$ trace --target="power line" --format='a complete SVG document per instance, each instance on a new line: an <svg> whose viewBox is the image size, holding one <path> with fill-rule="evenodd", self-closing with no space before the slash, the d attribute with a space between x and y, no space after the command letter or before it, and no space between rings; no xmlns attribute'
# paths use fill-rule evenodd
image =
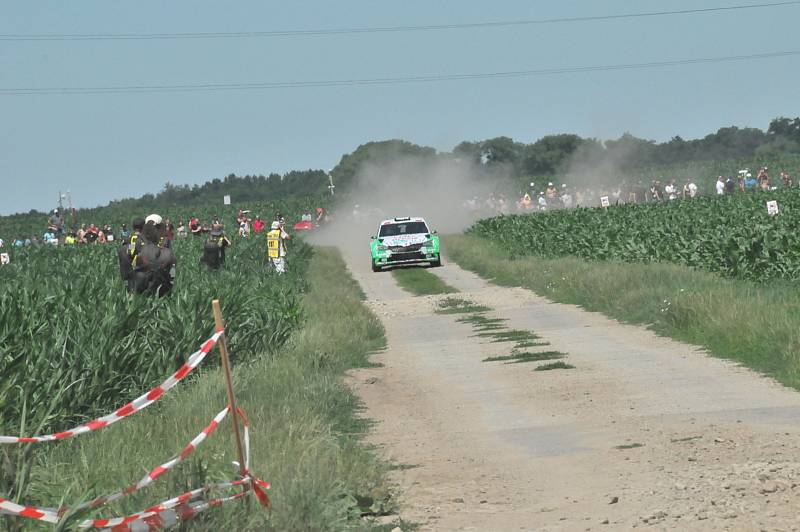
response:
<svg viewBox="0 0 800 532"><path fill-rule="evenodd" d="M781 7L800 5L800 0L692 9L591 16L478 22L471 23L372 27L351 27L320 29L235 32L154 33L84 34L0 34L0 41L96 41L119 40L158 40L205 39L259 38L381 33L489 28L534 25L559 24L681 15L706 14L755 9Z"/></svg>
<svg viewBox="0 0 800 532"><path fill-rule="evenodd" d="M401 77L341 79L335 80L267 82L233 83L205 83L161 85L100 86L95 87L0 88L0 95L53 95L140 93L229 91L351 86L387 85L498 78L514 78L584 73L671 67L684 65L711 64L747 61L796 56L800 55L800 49L787 51L768 52L746 55L685 59L652 62L540 69L476 73L424 75Z"/></svg>

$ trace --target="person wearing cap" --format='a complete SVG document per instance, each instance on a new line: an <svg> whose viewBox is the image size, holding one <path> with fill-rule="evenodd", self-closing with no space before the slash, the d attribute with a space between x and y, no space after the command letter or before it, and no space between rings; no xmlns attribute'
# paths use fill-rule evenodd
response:
<svg viewBox="0 0 800 532"><path fill-rule="evenodd" d="M132 276L134 293L152 295L161 297L167 295L174 285L177 260L172 249L161 244L165 241L166 226L160 215L152 214L146 218L142 235L144 244L138 253Z"/></svg>
<svg viewBox="0 0 800 532"><path fill-rule="evenodd" d="M137 261L137 258L144 244L144 241L141 235L145 225L145 220L141 218L133 219L132 227L134 232L128 237L124 238L122 244L118 250L118 258L121 277L127 284L128 291L134 291L133 276L133 271Z"/></svg>
<svg viewBox="0 0 800 532"><path fill-rule="evenodd" d="M286 241L291 238L282 226L280 221L276 220L271 224L271 229L267 234L267 257L270 263L275 269L277 273L281 274L285 273Z"/></svg>
<svg viewBox="0 0 800 532"><path fill-rule="evenodd" d="M208 238L204 244L203 251L200 261L203 264L214 270L218 269L225 263L225 258L226 248L231 245L230 241L225 235L221 223L215 223L210 232Z"/></svg>
<svg viewBox="0 0 800 532"><path fill-rule="evenodd" d="M168 228L169 220L164 220L159 214L150 214L145 220L145 226L149 223L151 223L157 227L164 229L160 232L160 236L157 245L162 248L172 249L172 241L170 237Z"/></svg>

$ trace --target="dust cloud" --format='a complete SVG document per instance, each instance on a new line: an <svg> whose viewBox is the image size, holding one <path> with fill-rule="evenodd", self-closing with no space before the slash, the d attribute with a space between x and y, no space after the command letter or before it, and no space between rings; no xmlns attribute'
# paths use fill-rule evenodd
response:
<svg viewBox="0 0 800 532"><path fill-rule="evenodd" d="M385 158L380 163L368 162L362 165L347 194L337 199L338 206L330 215L331 222L308 237L313 244L334 245L349 251L351 247L366 252L369 237L375 234L381 220L402 216L423 217L431 230L441 233L458 233L469 227L481 215L468 207L465 201L477 197L482 202L497 186L496 180L482 178L480 167L460 159L443 155L423 157L405 155Z"/></svg>

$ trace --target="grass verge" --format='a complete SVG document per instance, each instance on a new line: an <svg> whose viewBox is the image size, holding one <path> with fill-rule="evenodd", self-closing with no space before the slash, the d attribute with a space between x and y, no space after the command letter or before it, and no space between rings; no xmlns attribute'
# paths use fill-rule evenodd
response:
<svg viewBox="0 0 800 532"><path fill-rule="evenodd" d="M346 370L367 365L369 354L386 346L381 322L362 304L363 295L335 250L317 249L307 272L309 292L302 303L305 323L278 352L235 366L233 378L238 401L250 418L254 473L273 483L270 492L274 507L271 518L256 504L232 503L200 515L189 524L191 530L321 530L381 529L361 516L390 512L392 504L385 476L390 466L380 461L360 439L369 424L357 416L361 404L341 378ZM106 429L59 444L41 456L32 473L31 499L52 505L112 492L138 480L149 470L176 454L227 404L220 370L208 369L188 383L183 383L150 409ZM148 488L92 513L92 517L110 517L135 512L194 487L235 477L235 455L229 416L190 458Z"/></svg>
<svg viewBox="0 0 800 532"><path fill-rule="evenodd" d="M576 367L570 364L561 361L550 363L538 366L533 371L547 371L561 369L573 369Z"/></svg>
<svg viewBox="0 0 800 532"><path fill-rule="evenodd" d="M486 306L476 304L470 300L454 297L448 297L438 302L438 307L435 312L438 314L467 314L487 312L492 309Z"/></svg>
<svg viewBox="0 0 800 532"><path fill-rule="evenodd" d="M567 356L563 353L555 351L547 351L545 352L515 352L510 355L490 357L483 359L483 362L491 362L502 361L508 364L519 363L536 362L559 359Z"/></svg>
<svg viewBox="0 0 800 532"><path fill-rule="evenodd" d="M437 276L420 267L414 267L412 268L397 268L392 270L392 274L399 286L405 290L415 295L435 295L455 293L459 291L448 285Z"/></svg>
<svg viewBox="0 0 800 532"><path fill-rule="evenodd" d="M575 304L592 311L598 311L624 322L646 325L659 334L704 347L713 355L734 360L772 377L789 386L800 389L800 317L795 310L800 307L800 292L795 284L779 281L761 284L723 278L717 275L670 264L636 264L612 262L591 262L576 258L544 259L536 257L512 258L497 245L474 236L459 235L444 238L449 257L462 267L500 285L526 287L556 302Z"/></svg>

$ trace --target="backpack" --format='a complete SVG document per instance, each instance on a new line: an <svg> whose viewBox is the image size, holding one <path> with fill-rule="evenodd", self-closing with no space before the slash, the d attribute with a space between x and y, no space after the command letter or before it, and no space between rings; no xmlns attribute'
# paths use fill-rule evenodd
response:
<svg viewBox="0 0 800 532"><path fill-rule="evenodd" d="M204 244L203 251L200 261L212 269L218 269L222 263L222 247L220 244L220 239L211 236Z"/></svg>
<svg viewBox="0 0 800 532"><path fill-rule="evenodd" d="M172 272L171 268L164 268L162 257L163 254L173 253L167 248L161 248L153 244L148 244L142 248L138 256L137 263L133 272L133 287L135 292L161 296L165 295L170 292L172 285Z"/></svg>

